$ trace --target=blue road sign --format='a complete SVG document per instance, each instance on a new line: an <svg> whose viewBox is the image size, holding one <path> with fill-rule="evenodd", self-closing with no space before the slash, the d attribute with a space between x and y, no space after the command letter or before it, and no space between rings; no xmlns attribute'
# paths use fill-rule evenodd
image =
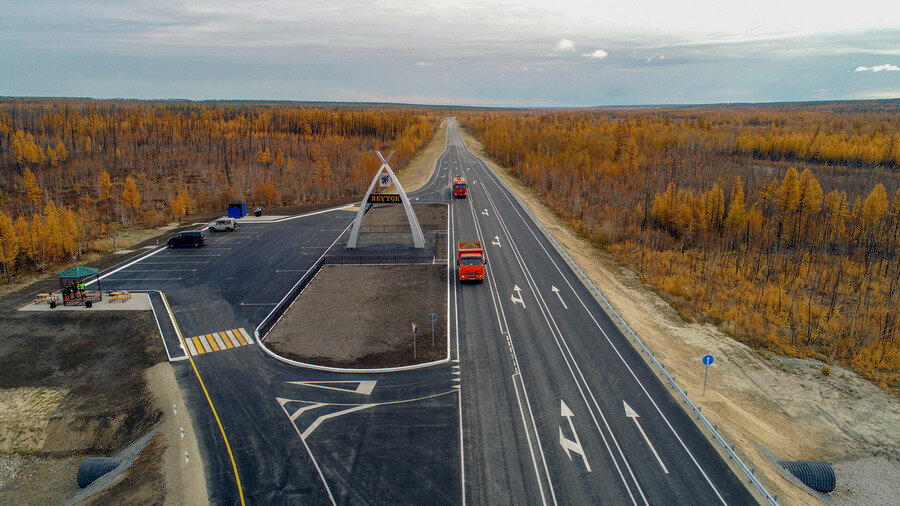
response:
<svg viewBox="0 0 900 506"><path fill-rule="evenodd" d="M711 365L714 361L714 359L712 355L708 354L702 358L702 363L707 366Z"/></svg>

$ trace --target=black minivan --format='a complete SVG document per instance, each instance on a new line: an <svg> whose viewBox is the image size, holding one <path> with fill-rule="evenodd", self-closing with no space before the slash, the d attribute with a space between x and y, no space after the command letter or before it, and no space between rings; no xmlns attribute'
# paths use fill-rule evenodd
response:
<svg viewBox="0 0 900 506"><path fill-rule="evenodd" d="M198 231L187 231L185 232L181 232L170 238L167 242L168 248L173 248L181 246L189 246L200 247L204 245L204 239L202 232Z"/></svg>

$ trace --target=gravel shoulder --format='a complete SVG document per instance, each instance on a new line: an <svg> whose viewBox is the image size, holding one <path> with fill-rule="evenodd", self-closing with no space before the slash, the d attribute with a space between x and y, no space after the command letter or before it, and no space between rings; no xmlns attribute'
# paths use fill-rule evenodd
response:
<svg viewBox="0 0 900 506"><path fill-rule="evenodd" d="M445 149L446 145L447 122L445 118L439 126L432 138L425 147L418 152L404 167L394 172L407 193L417 190L427 183L434 171L436 162Z"/></svg>
<svg viewBox="0 0 900 506"><path fill-rule="evenodd" d="M752 442L756 442L790 460L824 460L835 464L840 493L831 498L838 504L865 504L869 487L880 487L900 496L900 483L891 480L900 464L900 400L848 370L832 365L829 376L823 373L823 363L810 359L796 359L760 353L733 339L712 325L686 323L671 306L612 256L592 245L559 219L540 197L491 160L482 147L467 131L459 130L469 149L489 161L489 166L516 192L646 344L676 378L679 384L690 392L701 392L704 372L699 359L706 353L712 353L717 359L709 371L709 385L705 396L691 394L693 402L702 407L705 415L729 438L784 504L821 504L820 500L784 479ZM882 467L866 481L859 480L848 470L871 465L871 457L881 457Z"/></svg>

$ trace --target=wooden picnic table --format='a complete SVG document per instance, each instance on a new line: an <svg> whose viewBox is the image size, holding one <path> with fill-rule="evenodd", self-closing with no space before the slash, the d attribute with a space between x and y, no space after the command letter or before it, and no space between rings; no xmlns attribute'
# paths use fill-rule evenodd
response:
<svg viewBox="0 0 900 506"><path fill-rule="evenodd" d="M39 293L34 300L35 303L48 303L54 301L58 299L56 295L51 293Z"/></svg>

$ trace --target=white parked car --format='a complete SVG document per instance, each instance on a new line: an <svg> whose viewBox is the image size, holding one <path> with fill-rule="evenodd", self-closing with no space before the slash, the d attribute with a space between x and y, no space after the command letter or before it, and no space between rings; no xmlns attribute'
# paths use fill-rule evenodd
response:
<svg viewBox="0 0 900 506"><path fill-rule="evenodd" d="M210 231L234 231L236 227L236 220L233 218L220 218L214 222L209 225Z"/></svg>

